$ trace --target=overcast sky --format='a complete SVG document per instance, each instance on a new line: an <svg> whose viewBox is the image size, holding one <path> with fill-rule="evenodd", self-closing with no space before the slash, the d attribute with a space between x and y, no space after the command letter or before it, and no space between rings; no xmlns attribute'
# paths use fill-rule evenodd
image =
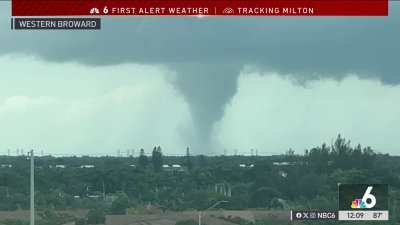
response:
<svg viewBox="0 0 400 225"><path fill-rule="evenodd" d="M340 133L355 145L370 146L384 153L400 155L400 58L400 3L391 1L389 17L269 17L211 18L133 17L103 18L102 31L10 31L10 3L0 2L0 153L6 154L8 149L34 149L50 154L116 154L118 149L123 153L128 149L145 149L148 154L155 145L160 145L165 154L184 154L187 146L196 154L221 154L225 148L231 154L236 148L239 153L249 154L251 149L257 149L262 154L283 153L290 148L301 153L324 142L328 143Z"/></svg>

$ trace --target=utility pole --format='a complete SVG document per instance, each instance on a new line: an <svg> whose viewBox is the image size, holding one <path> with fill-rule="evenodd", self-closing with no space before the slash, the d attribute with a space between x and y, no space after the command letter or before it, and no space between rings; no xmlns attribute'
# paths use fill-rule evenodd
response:
<svg viewBox="0 0 400 225"><path fill-rule="evenodd" d="M34 225L35 210L34 205L34 154L32 149L30 152L30 225Z"/></svg>

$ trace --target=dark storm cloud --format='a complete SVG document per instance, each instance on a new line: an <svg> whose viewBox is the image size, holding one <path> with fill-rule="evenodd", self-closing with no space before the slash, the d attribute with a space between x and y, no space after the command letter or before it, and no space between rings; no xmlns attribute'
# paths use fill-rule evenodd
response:
<svg viewBox="0 0 400 225"><path fill-rule="evenodd" d="M365 76L378 78L384 82L395 84L400 83L399 65L400 35L400 4L391 2L389 17L313 17L303 18L299 17L229 18L123 18L111 18L103 19L103 30L96 32L54 32L24 32L8 31L0 37L1 43L0 54L15 53L35 54L49 61L75 61L90 65L106 65L130 62L149 64L164 64L178 72L176 79L172 82L188 102L199 133L200 141L207 139L214 122L222 116L225 105L236 92L236 82L241 68L245 65L252 65L264 70L278 72L284 74L295 74L297 79L302 80L315 79L321 76L342 77L347 73L354 72Z"/></svg>
<svg viewBox="0 0 400 225"><path fill-rule="evenodd" d="M388 82L399 82L400 78L397 74L400 30L400 18L399 13L394 13L399 7L392 3L391 16L370 18L364 17L348 17L336 18L332 17L290 18L207 18L200 19L194 18L120 18L104 19L103 30L98 32L15 32L9 31L1 38L3 45L0 51L4 53L13 52L19 52L39 54L46 59L60 61L71 60L83 62L89 64L117 64L123 62L136 62L149 64L192 63L209 63L254 64L285 73L322 74L336 75L349 72L361 72L377 76Z"/></svg>

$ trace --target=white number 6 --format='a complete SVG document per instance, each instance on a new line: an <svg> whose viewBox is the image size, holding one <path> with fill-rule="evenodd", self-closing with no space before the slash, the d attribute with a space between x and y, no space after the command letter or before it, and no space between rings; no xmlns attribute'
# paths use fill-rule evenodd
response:
<svg viewBox="0 0 400 225"><path fill-rule="evenodd" d="M372 186L369 186L366 191L362 199L362 200L365 204L366 208L370 208L374 207L376 203L376 199L374 195L371 194L371 192L373 188ZM369 199L372 201L369 203L367 203L367 199Z"/></svg>

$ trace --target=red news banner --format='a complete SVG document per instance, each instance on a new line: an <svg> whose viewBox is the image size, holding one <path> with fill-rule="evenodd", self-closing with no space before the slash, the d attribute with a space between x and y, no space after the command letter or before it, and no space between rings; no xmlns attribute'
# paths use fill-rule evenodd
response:
<svg viewBox="0 0 400 225"><path fill-rule="evenodd" d="M12 0L12 16L388 16L388 0L310 0L233 0L229 1L223 0Z"/></svg>

